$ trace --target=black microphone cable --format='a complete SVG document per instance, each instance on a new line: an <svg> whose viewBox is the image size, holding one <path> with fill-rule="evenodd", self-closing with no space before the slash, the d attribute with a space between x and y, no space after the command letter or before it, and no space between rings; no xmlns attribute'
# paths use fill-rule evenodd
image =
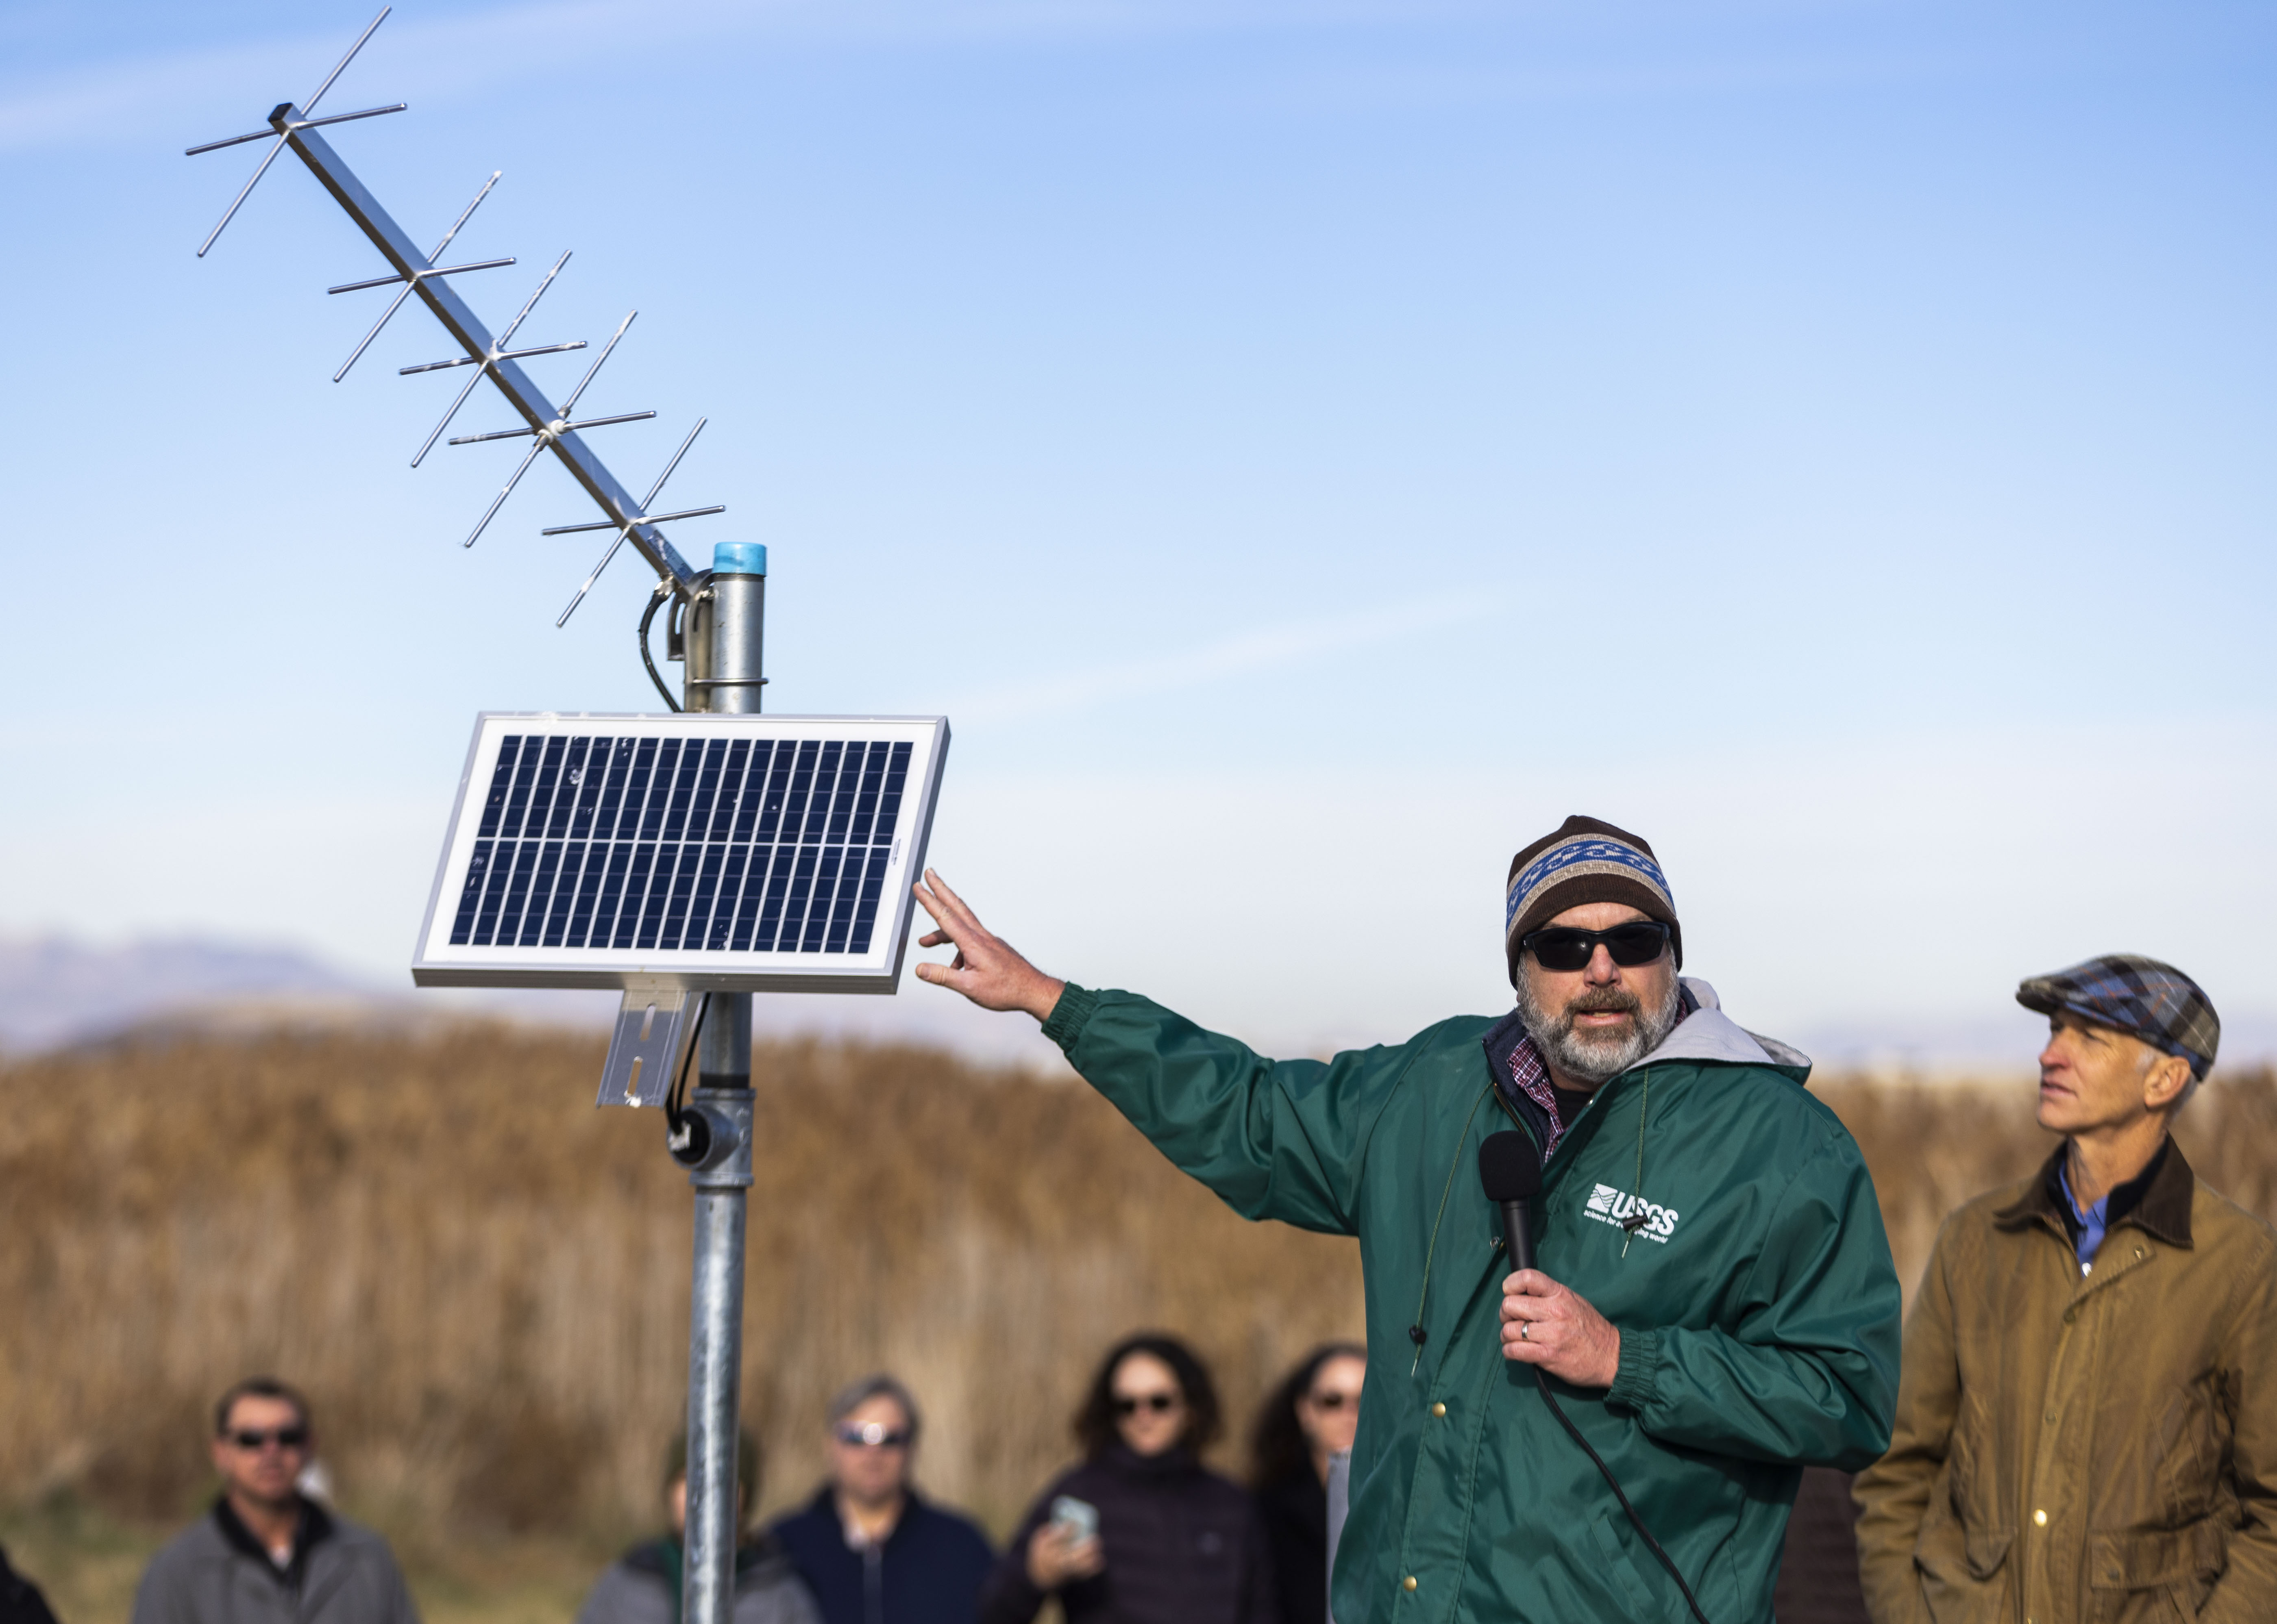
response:
<svg viewBox="0 0 2277 1624"><path fill-rule="evenodd" d="M1542 1399L1557 1419L1601 1473L1640 1537L1676 1583L1694 1620L1699 1624L1710 1624L1681 1572L1651 1532L1624 1491L1616 1476L1558 1404L1540 1366L1532 1367Z"/></svg>

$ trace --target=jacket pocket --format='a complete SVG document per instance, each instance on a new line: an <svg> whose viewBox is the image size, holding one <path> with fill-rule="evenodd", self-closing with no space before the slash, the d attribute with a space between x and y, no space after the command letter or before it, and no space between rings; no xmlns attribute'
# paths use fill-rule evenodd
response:
<svg viewBox="0 0 2277 1624"><path fill-rule="evenodd" d="M1677 1617L1684 1614L1681 1600L1659 1592L1673 1589L1666 1584L1664 1575L1661 1586L1649 1585L1631 1559L1623 1541L1612 1525L1610 1514L1598 1516L1592 1531L1613 1583L1627 1597L1635 1619L1651 1619L1661 1615L1671 1599L1676 1599Z"/></svg>
<svg viewBox="0 0 2277 1624"><path fill-rule="evenodd" d="M1968 1569L1972 1577L1981 1582L1991 1579L2002 1567L2013 1542L2013 1534L1987 1529L1970 1529L1966 1531L1965 1554Z"/></svg>
<svg viewBox="0 0 2277 1624"><path fill-rule="evenodd" d="M2097 1618L2161 1617L2167 1613L2167 1602L2184 1621L2192 1620L2227 1565L2224 1530L2210 1518L2180 1529L2090 1534L2087 1549L2087 1572Z"/></svg>

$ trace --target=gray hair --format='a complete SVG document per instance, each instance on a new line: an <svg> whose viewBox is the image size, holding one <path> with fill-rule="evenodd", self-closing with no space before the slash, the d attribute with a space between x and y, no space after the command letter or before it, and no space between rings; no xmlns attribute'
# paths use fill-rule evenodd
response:
<svg viewBox="0 0 2277 1624"><path fill-rule="evenodd" d="M1646 1009L1641 1000L1625 989L1585 990L1557 1013L1544 1011L1535 994L1530 973L1522 965L1514 983L1517 1012L1539 1055L1546 1062L1595 1089L1638 1064L1663 1043L1682 1018L1682 990L1680 980L1672 975L1659 1009ZM1618 1008L1629 1010L1634 1020L1627 1039L1613 1046L1594 1043L1575 1035L1574 1018L1580 1012Z"/></svg>
<svg viewBox="0 0 2277 1624"><path fill-rule="evenodd" d="M911 1442L915 1442L921 1427L920 1411L908 1389L892 1375L881 1372L864 1377L842 1389L828 1403L826 1423L834 1428L856 1408L876 1397L891 1398L902 1411Z"/></svg>

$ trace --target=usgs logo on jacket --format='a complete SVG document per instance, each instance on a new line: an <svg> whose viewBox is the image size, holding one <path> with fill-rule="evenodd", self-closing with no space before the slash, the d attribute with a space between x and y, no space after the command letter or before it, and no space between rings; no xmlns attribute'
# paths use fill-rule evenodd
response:
<svg viewBox="0 0 2277 1624"><path fill-rule="evenodd" d="M1596 1184L1585 1206L1585 1215L1596 1221L1618 1228L1628 1228L1623 1221L1642 1212L1645 1221L1633 1232L1637 1235L1664 1245L1672 1234L1680 1214L1650 1202L1641 1202L1636 1197L1603 1183Z"/></svg>

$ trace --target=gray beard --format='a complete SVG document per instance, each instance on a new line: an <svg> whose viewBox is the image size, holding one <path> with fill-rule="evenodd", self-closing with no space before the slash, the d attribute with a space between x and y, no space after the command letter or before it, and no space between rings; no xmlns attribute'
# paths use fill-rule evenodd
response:
<svg viewBox="0 0 2277 1624"><path fill-rule="evenodd" d="M1534 997L1530 977L1522 968L1516 989L1518 1013L1539 1055L1557 1072L1595 1089L1629 1069L1658 1047L1676 1026L1682 1012L1680 983L1672 976L1666 998L1659 1010L1648 1012L1635 996L1625 990L1596 989L1580 993L1554 1017L1545 1014ZM1625 1036L1577 1033L1573 1023L1577 1013L1623 1009L1634 1017Z"/></svg>

